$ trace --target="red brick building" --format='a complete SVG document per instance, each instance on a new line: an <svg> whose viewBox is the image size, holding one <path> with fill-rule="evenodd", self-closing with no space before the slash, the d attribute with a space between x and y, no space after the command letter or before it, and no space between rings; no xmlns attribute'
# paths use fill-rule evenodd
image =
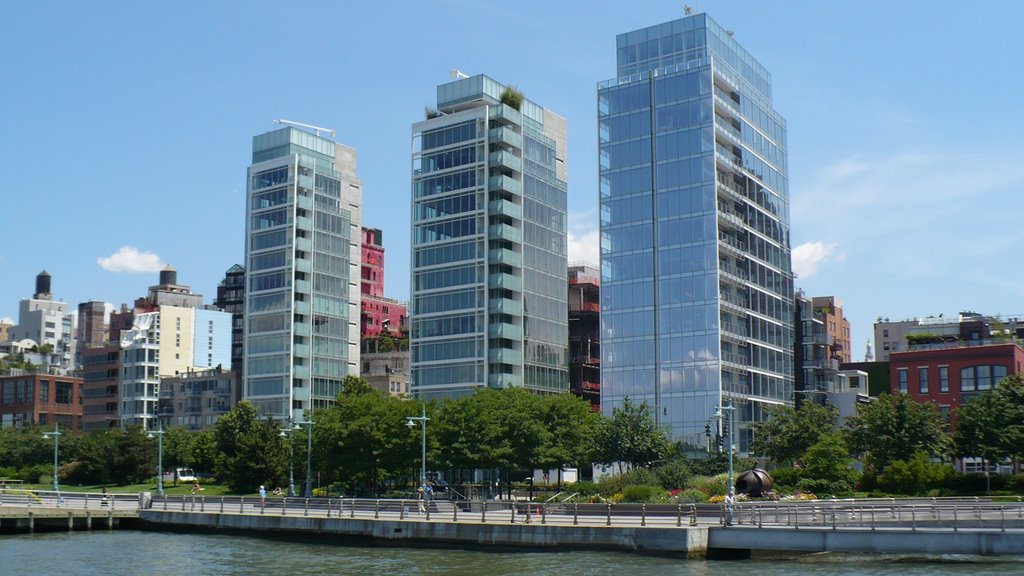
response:
<svg viewBox="0 0 1024 576"><path fill-rule="evenodd" d="M407 317L407 307L403 303L384 297L384 248L382 242L382 230L362 227L361 258L361 337L375 338L385 331L392 335L398 335Z"/></svg>
<svg viewBox="0 0 1024 576"><path fill-rule="evenodd" d="M941 412L952 415L951 422L955 424L955 411L971 396L993 388L1002 378L1019 373L1024 369L1024 348L1014 343L999 343L957 347L923 349L891 353L890 358L890 380L892 393L904 392L918 402L933 402L939 406Z"/></svg>
<svg viewBox="0 0 1024 576"><path fill-rule="evenodd" d="M25 372L17 375L0 375L0 427L25 427L34 425L51 426L56 422L65 427L78 430L82 413L81 390L83 379L79 377Z"/></svg>

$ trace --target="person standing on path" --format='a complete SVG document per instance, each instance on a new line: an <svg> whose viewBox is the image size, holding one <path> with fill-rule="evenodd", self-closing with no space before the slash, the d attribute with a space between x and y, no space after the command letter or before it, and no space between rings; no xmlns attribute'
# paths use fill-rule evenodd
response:
<svg viewBox="0 0 1024 576"><path fill-rule="evenodd" d="M267 494L266 489L264 485L260 485L259 490L260 504L261 508L263 508L265 504L265 499Z"/></svg>

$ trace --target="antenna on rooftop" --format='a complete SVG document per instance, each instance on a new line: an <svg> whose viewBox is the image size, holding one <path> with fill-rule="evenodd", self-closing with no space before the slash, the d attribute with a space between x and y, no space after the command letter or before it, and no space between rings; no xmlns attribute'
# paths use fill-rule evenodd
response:
<svg viewBox="0 0 1024 576"><path fill-rule="evenodd" d="M470 77L457 68L456 68L450 69L450 76L452 80L465 79Z"/></svg>
<svg viewBox="0 0 1024 576"><path fill-rule="evenodd" d="M694 10L688 5L684 5L684 11L685 15L689 16L694 14Z"/></svg>
<svg viewBox="0 0 1024 576"><path fill-rule="evenodd" d="M272 122L276 124L288 125L293 126L311 129L315 131L317 136L320 136L321 131L329 133L332 138L336 136L335 130L303 123L282 119L276 119Z"/></svg>

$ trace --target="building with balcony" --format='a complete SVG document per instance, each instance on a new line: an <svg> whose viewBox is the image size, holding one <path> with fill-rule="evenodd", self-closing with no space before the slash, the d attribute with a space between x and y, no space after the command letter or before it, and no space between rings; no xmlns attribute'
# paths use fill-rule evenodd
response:
<svg viewBox="0 0 1024 576"><path fill-rule="evenodd" d="M786 122L773 108L771 74L726 30L705 14L693 14L681 19L625 33L616 37L617 63L616 78L598 84L599 186L601 217L602 411L608 416L627 399L650 406L658 423L669 427L676 439L694 446L705 443L705 426L721 404L734 405L739 451L747 452L751 435L749 423L762 420L769 406L792 403L794 379L793 352L793 278L791 267Z"/></svg>
<svg viewBox="0 0 1024 576"><path fill-rule="evenodd" d="M80 423L80 430L86 432L118 428L120 424L119 411L120 396L119 392L120 354L120 346L117 342L103 346L92 346L82 349L82 417Z"/></svg>
<svg viewBox="0 0 1024 576"><path fill-rule="evenodd" d="M569 267L568 272L569 366L569 384L571 392L589 401L594 411L600 411L600 384L601 380L600 359L600 271L596 267L586 264L578 264Z"/></svg>
<svg viewBox="0 0 1024 576"><path fill-rule="evenodd" d="M67 429L78 430L82 413L81 393L82 379L58 368L52 368L50 373L40 373L23 370L10 370L0 375L0 427L52 426L56 423Z"/></svg>
<svg viewBox="0 0 1024 576"><path fill-rule="evenodd" d="M405 304L384 296L384 252L382 231L378 229L362 227L361 289L361 337L366 338L375 338L383 334L398 336L407 329L407 308Z"/></svg>
<svg viewBox="0 0 1024 576"><path fill-rule="evenodd" d="M437 106L424 121L413 124L411 329L411 392L423 399L459 397L480 388L524 387L539 392L564 392L568 390L568 338L565 275L567 267L566 214L567 193L566 120L485 75L467 76L455 71L453 81L437 86Z"/></svg>
<svg viewBox="0 0 1024 576"><path fill-rule="evenodd" d="M201 308L203 295L193 293L189 287L177 284L177 274L173 269L165 268L160 274L160 284L149 288L149 296L137 300L133 311L131 329L125 330L117 329L121 351L119 359L119 414L122 427L138 425L151 430L158 414L161 379L187 371L228 365L231 360L231 314L217 310Z"/></svg>
<svg viewBox="0 0 1024 576"><path fill-rule="evenodd" d="M236 403L236 394L234 390L238 378L230 372L219 367L207 370L189 371L161 379L159 407L159 418L163 427L180 426L190 430L200 430L213 427L220 416L230 411Z"/></svg>
<svg viewBox="0 0 1024 576"><path fill-rule="evenodd" d="M362 184L356 174L356 150L319 135L290 126L253 137L252 164L248 169L246 243L246 275L244 341L245 364L242 398L252 402L261 415L282 419L302 419L306 411L332 404L348 374L359 374L360 248Z"/></svg>

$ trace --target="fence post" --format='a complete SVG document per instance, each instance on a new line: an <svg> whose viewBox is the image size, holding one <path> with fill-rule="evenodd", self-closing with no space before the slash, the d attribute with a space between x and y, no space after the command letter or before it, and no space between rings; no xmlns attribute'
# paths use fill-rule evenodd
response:
<svg viewBox="0 0 1024 576"><path fill-rule="evenodd" d="M351 501L351 503L350 518L354 518L355 512L356 503L356 499L354 497Z"/></svg>
<svg viewBox="0 0 1024 576"><path fill-rule="evenodd" d="M329 497L327 501L326 511L327 517L330 518L332 513L331 500ZM339 501L339 505L343 505L343 503L344 499L342 497ZM340 518L341 514L339 511L339 516Z"/></svg>
<svg viewBox="0 0 1024 576"><path fill-rule="evenodd" d="M958 516L957 509L954 505L953 512L953 526L954 532L958 532Z"/></svg>
<svg viewBox="0 0 1024 576"><path fill-rule="evenodd" d="M453 506L453 522L458 522L458 505L456 502Z"/></svg>
<svg viewBox="0 0 1024 576"><path fill-rule="evenodd" d="M573 524L578 526L578 502L574 502Z"/></svg>
<svg viewBox="0 0 1024 576"><path fill-rule="evenodd" d="M546 503L542 503L541 508L541 522L542 524L546 524L546 513L547 505Z"/></svg>
<svg viewBox="0 0 1024 576"><path fill-rule="evenodd" d="M916 510L913 506L911 509L912 520L911 524L912 528L912 531L916 531Z"/></svg>
<svg viewBox="0 0 1024 576"><path fill-rule="evenodd" d="M282 514L283 516L287 515L287 496L286 496L282 498Z"/></svg>
<svg viewBox="0 0 1024 576"><path fill-rule="evenodd" d="M609 503L607 503L607 512L606 525L610 526L611 524L611 513L612 505L609 501Z"/></svg>
<svg viewBox="0 0 1024 576"><path fill-rule="evenodd" d="M222 495L220 498L220 510L219 508L220 513L223 513L224 511L224 498Z"/></svg>
<svg viewBox="0 0 1024 576"><path fill-rule="evenodd" d="M425 518L428 522L430 519L430 507L431 501L426 499L426 495L424 492L424 496L422 502L424 506L425 512Z"/></svg>
<svg viewBox="0 0 1024 576"><path fill-rule="evenodd" d="M515 515L516 511L515 502L511 500L511 519L510 523L514 523L515 521Z"/></svg>
<svg viewBox="0 0 1024 576"><path fill-rule="evenodd" d="M698 522L697 513L697 509L695 504L690 504L690 526L696 526Z"/></svg>
<svg viewBox="0 0 1024 576"><path fill-rule="evenodd" d="M676 526L679 527L682 525L681 520L681 514L682 516L681 508L681 504L677 504L677 521Z"/></svg>
<svg viewBox="0 0 1024 576"><path fill-rule="evenodd" d="M304 516L308 516L309 499L305 497L304 502Z"/></svg>
<svg viewBox="0 0 1024 576"><path fill-rule="evenodd" d="M243 513L244 496L242 497L240 497L239 504L239 513Z"/></svg>
<svg viewBox="0 0 1024 576"><path fill-rule="evenodd" d="M481 512L481 523L486 523L486 519L487 503L486 501L482 501Z"/></svg>
<svg viewBox="0 0 1024 576"><path fill-rule="evenodd" d="M379 519L380 501L378 498L376 501L375 499L374 515L374 519Z"/></svg>
<svg viewBox="0 0 1024 576"><path fill-rule="evenodd" d="M646 526L646 504L642 502L641 507L641 526Z"/></svg>

